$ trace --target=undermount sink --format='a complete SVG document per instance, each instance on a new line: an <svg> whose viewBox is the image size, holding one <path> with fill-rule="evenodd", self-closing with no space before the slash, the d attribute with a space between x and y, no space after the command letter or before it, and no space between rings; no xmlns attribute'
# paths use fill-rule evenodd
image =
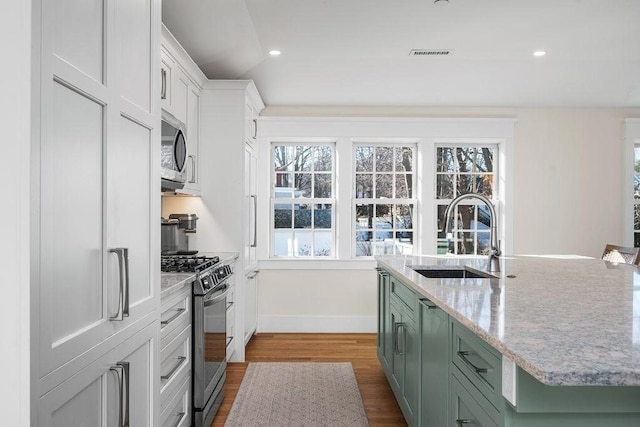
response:
<svg viewBox="0 0 640 427"><path fill-rule="evenodd" d="M471 278L499 278L487 272L480 271L469 267L454 267L444 268L441 266L423 266L418 265L414 266L407 266L426 278L456 278L460 279Z"/></svg>

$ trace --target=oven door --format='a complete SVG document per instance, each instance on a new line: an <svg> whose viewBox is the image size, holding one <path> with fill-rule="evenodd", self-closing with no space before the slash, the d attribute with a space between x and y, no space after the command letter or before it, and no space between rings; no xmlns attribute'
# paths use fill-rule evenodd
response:
<svg viewBox="0 0 640 427"><path fill-rule="evenodd" d="M226 366L226 299L229 288L225 282L223 286L203 296L194 296L194 321L192 326L194 331L193 374L193 406L196 411L203 410L217 385L224 376Z"/></svg>

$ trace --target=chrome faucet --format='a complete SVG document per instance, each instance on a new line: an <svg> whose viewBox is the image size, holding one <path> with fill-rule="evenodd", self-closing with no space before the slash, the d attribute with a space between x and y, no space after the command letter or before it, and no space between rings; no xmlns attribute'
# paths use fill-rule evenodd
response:
<svg viewBox="0 0 640 427"><path fill-rule="evenodd" d="M488 198L482 195L474 193L467 193L456 197L447 207L444 214L445 222L444 233L445 231L445 238L449 232L449 226L452 212L459 202L466 199L475 198L480 200L488 207L490 214L490 247L487 266L486 270L489 272L500 272L500 263L498 258L501 254L498 241L497 232L497 219L494 206Z"/></svg>

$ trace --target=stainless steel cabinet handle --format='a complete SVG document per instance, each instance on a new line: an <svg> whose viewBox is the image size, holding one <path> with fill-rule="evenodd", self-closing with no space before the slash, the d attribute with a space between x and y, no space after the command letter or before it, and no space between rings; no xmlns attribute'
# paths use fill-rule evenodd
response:
<svg viewBox="0 0 640 427"><path fill-rule="evenodd" d="M253 279L259 274L259 270L255 270L252 272L248 274L250 275L247 275L247 279Z"/></svg>
<svg viewBox="0 0 640 427"><path fill-rule="evenodd" d="M398 339L400 334L399 332L400 328L402 328L404 333L405 328L405 324L403 323L396 323L395 326L395 332L394 349L395 353L399 355L403 355L404 353L404 339L403 342L403 348L401 352L400 347L398 344Z"/></svg>
<svg viewBox="0 0 640 427"><path fill-rule="evenodd" d="M161 321L161 325L164 326L168 325L170 323L180 316L186 309L184 308L180 308L176 310L176 313L167 319Z"/></svg>
<svg viewBox="0 0 640 427"><path fill-rule="evenodd" d="M110 371L115 372L118 378L119 390L119 410L118 427L129 427L129 410L130 406L129 379L129 362L117 362L115 366L110 367Z"/></svg>
<svg viewBox="0 0 640 427"><path fill-rule="evenodd" d="M162 381L163 380L167 380L171 378L175 373L185 362L187 358L184 356L179 356L178 358L177 356L178 363L166 374L161 376Z"/></svg>
<svg viewBox="0 0 640 427"><path fill-rule="evenodd" d="M111 320L120 321L124 320L124 317L129 317L129 267L128 248L114 248L109 251L110 253L114 253L118 256L119 274L119 293L118 310L116 314L109 319Z"/></svg>
<svg viewBox="0 0 640 427"><path fill-rule="evenodd" d="M465 424L469 424L473 422L472 421L463 419L456 419L456 424L460 427L461 427Z"/></svg>
<svg viewBox="0 0 640 427"><path fill-rule="evenodd" d="M253 229L252 242L250 243L250 247L257 247L257 195L251 195L250 197L252 198L253 202Z"/></svg>
<svg viewBox="0 0 640 427"><path fill-rule="evenodd" d="M253 140L257 139L257 127L258 127L257 123L257 119L253 119L254 128L254 132L252 138Z"/></svg>
<svg viewBox="0 0 640 427"><path fill-rule="evenodd" d="M235 303L231 302L227 302L226 307L226 311L230 311L229 310L233 305Z"/></svg>
<svg viewBox="0 0 640 427"><path fill-rule="evenodd" d="M420 299L419 301L421 305L422 305L426 308L431 310L432 309L437 309L438 307L430 301L426 299Z"/></svg>
<svg viewBox="0 0 640 427"><path fill-rule="evenodd" d="M176 422L175 427L178 427L181 423L186 415L186 413L184 412L180 412L173 414L178 417L177 424Z"/></svg>
<svg viewBox="0 0 640 427"><path fill-rule="evenodd" d="M167 73L165 69L163 67L161 70L161 99L166 99L166 81Z"/></svg>
<svg viewBox="0 0 640 427"><path fill-rule="evenodd" d="M472 354L472 352L468 351L458 351L457 353L459 357L477 373L487 373L489 369L485 368L481 368L476 366L469 360L465 357Z"/></svg>
<svg viewBox="0 0 640 427"><path fill-rule="evenodd" d="M190 158L192 166L191 169L192 175L190 181L189 179L189 183L196 183L196 160L194 155L189 155L188 157Z"/></svg>

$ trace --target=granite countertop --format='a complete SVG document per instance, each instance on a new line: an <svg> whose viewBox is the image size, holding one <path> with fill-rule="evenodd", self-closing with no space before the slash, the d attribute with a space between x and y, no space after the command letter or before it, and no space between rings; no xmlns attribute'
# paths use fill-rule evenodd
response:
<svg viewBox="0 0 640 427"><path fill-rule="evenodd" d="M566 256L521 256L501 258L502 271L499 279L427 279L406 266L408 265L436 265L453 267L465 264L482 271L486 264L486 258L463 259L443 256L439 257L377 256L378 266L385 268L433 302L535 378L547 385L578 386L590 385L613 386L640 386L640 271L636 266L611 264L598 259Z"/></svg>
<svg viewBox="0 0 640 427"><path fill-rule="evenodd" d="M188 285L195 280L196 274L194 273L169 273L161 272L161 298L164 298L181 290L183 287ZM238 257L238 252L198 252L197 256L217 256L220 258L220 262L228 264L235 261Z"/></svg>

